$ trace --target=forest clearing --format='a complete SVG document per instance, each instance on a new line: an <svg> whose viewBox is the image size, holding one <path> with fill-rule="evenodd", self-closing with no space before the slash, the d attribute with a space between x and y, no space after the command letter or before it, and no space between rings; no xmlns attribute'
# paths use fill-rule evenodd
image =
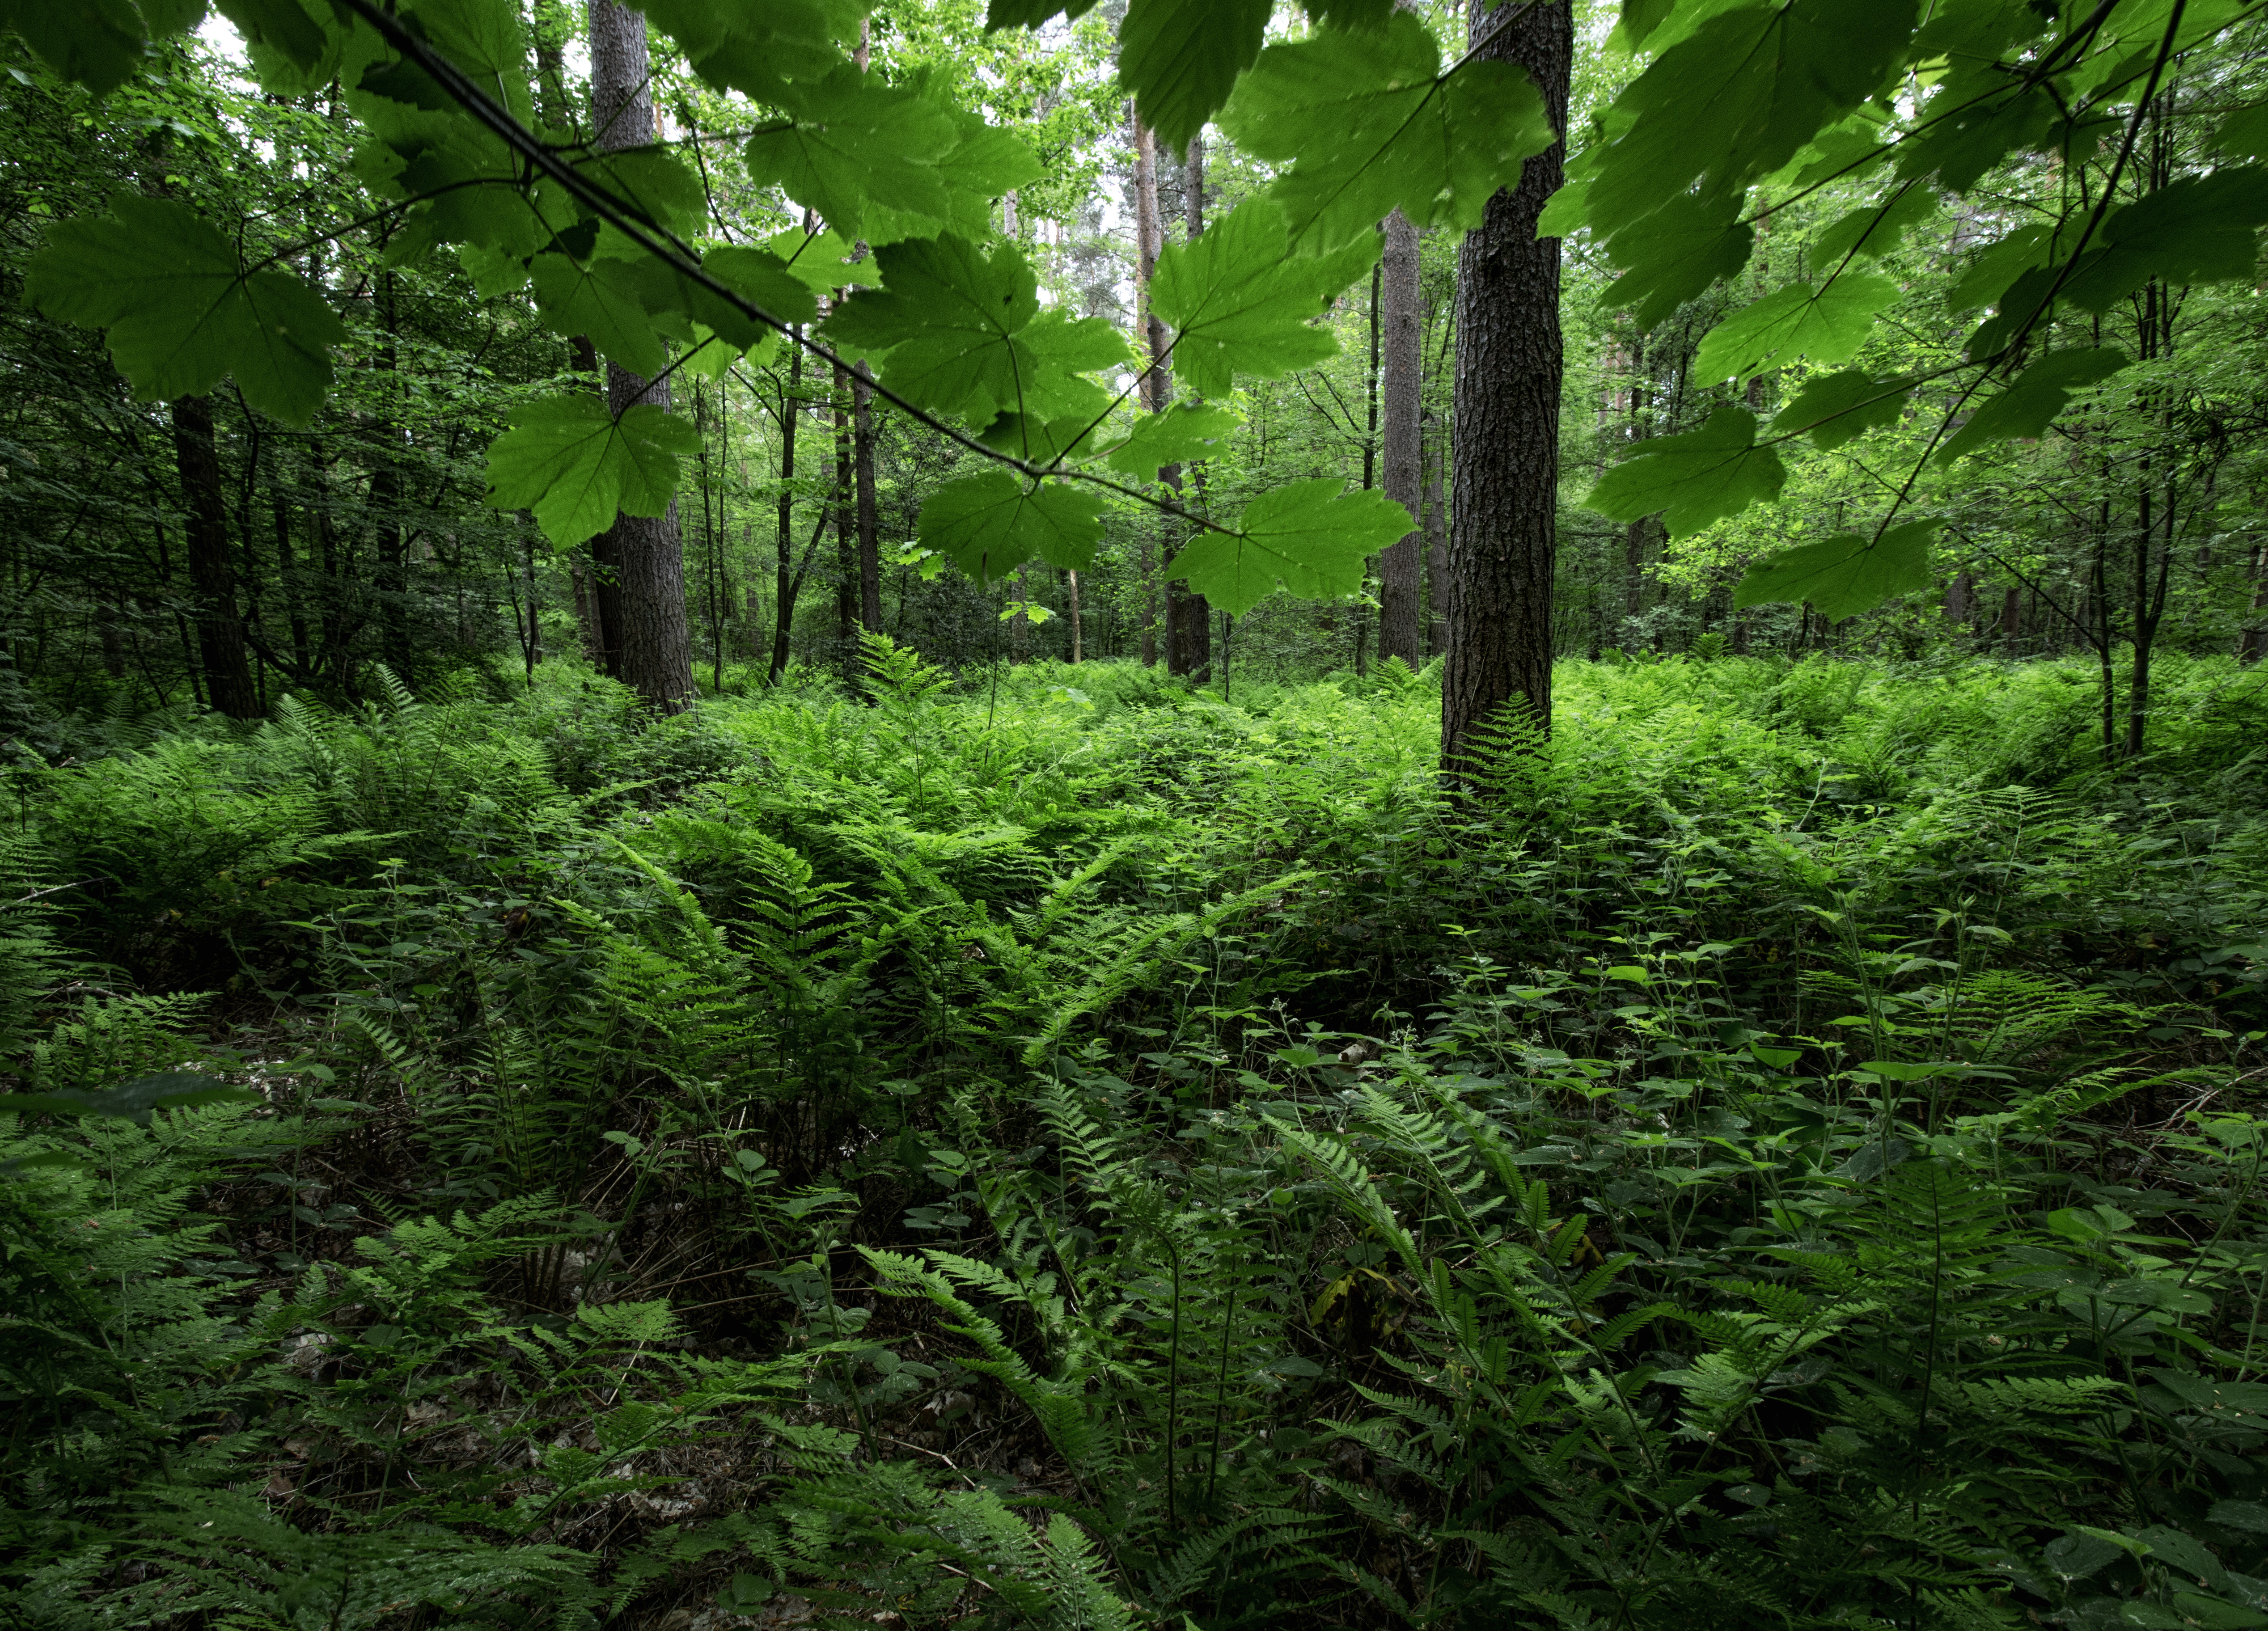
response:
<svg viewBox="0 0 2268 1631"><path fill-rule="evenodd" d="M0 335L12 383L0 461L0 1627L173 1631L842 1627L1986 1628L2268 1626L2268 8L2228 0L21 0L0 6Z"/></svg>

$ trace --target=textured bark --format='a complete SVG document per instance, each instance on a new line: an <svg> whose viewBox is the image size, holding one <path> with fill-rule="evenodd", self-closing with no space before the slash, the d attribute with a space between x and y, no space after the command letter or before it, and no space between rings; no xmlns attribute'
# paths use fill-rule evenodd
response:
<svg viewBox="0 0 2268 1631"><path fill-rule="evenodd" d="M1452 775L1469 773L1481 749L1473 734L1508 711L1541 732L1550 731L1553 584L1563 350L1559 311L1560 242L1535 236L1539 212L1563 180L1572 37L1572 0L1543 0L1514 21L1498 26L1487 0L1468 0L1474 37L1487 36L1479 55L1523 68L1542 94L1559 141L1525 165L1520 182L1491 199L1481 227L1469 235L1460 252L1455 393L1454 508L1451 539L1450 636L1443 701L1443 766Z"/></svg>
<svg viewBox="0 0 2268 1631"><path fill-rule="evenodd" d="M1423 582L1422 539L1414 519L1423 509L1422 411L1423 341L1418 233L1397 208L1387 219L1381 283L1381 375L1380 391L1385 496L1403 504L1414 518L1411 531L1381 554L1378 568L1381 584L1380 658L1398 658L1414 670L1423 660Z"/></svg>
<svg viewBox="0 0 2268 1631"><path fill-rule="evenodd" d="M1974 580L1971 573L1964 568L1949 583L1945 595L1944 617L1946 622L1957 627L1969 621L1972 614L1974 601Z"/></svg>
<svg viewBox="0 0 2268 1631"><path fill-rule="evenodd" d="M1210 678L1213 658L1211 606L1204 595L1184 585L1177 600L1174 637L1183 648L1183 671L1201 684ZM1185 153L1183 202L1186 240L1194 242L1205 231L1204 151L1202 132L1191 138ZM1189 467L1199 514L1208 513L1205 465L1201 462Z"/></svg>
<svg viewBox="0 0 2268 1631"><path fill-rule="evenodd" d="M868 633L882 633L881 587L876 477L873 375L868 364L863 357L855 364L852 380L853 479L855 484L860 624ZM854 61L862 74L869 69L872 19L861 18ZM1012 239L1014 200L1012 191L1005 203ZM869 250L863 239L858 244L854 261L865 258Z"/></svg>
<svg viewBox="0 0 2268 1631"><path fill-rule="evenodd" d="M695 694L681 540L674 499L662 517L620 515L593 552L604 567L596 587L609 669L651 705L667 714L685 710ZM589 0L593 112L598 146L606 151L645 145L653 138L654 121L648 82L650 67L644 17L607 0ZM617 416L636 404L670 407L667 381L650 382L609 362L607 371L608 405Z"/></svg>
<svg viewBox="0 0 2268 1631"><path fill-rule="evenodd" d="M832 499L836 532L836 584L840 662L845 677L855 679L859 667L855 634L859 626L859 564L858 557L854 416L850 403L850 373L839 364L833 368L830 405L834 433L835 477Z"/></svg>
<svg viewBox="0 0 2268 1631"><path fill-rule="evenodd" d="M197 604L195 629L200 666L210 706L232 718L253 718L261 713L247 656L245 626L237 604L235 580L210 401L202 395L188 395L172 402L172 422L185 518L188 570Z"/></svg>
<svg viewBox="0 0 2268 1631"><path fill-rule="evenodd" d="M1010 661L1020 664L1028 659L1031 624L1028 614L1021 607L1030 603L1030 562L1027 562L1016 568L1010 579L1008 588L1009 599L1019 607L1008 620Z"/></svg>
<svg viewBox="0 0 2268 1631"><path fill-rule="evenodd" d="M1166 326L1151 307L1149 291L1156 263L1163 246L1163 226L1159 201L1156 143L1152 131L1130 111L1135 153L1138 320L1152 364L1143 378L1142 398L1150 413L1164 413L1171 401L1171 382L1167 365L1167 339ZM1186 642L1176 637L1182 624L1184 591L1177 583L1167 583L1167 662L1170 674L1186 672ZM1150 553L1145 549L1143 558L1147 615L1143 641L1144 663L1156 662L1156 595ZM1182 489L1179 466L1160 467L1157 479L1177 497Z"/></svg>
<svg viewBox="0 0 2268 1631"><path fill-rule="evenodd" d="M800 397L804 348L791 336L789 381L782 397L782 433L777 506L777 590L774 631L767 684L779 685L790 658L794 603L799 586L793 569L792 536L797 430L802 414Z"/></svg>
<svg viewBox="0 0 2268 1631"><path fill-rule="evenodd" d="M2250 562L2256 591L2251 600L2252 621L2241 635L2237 650L2238 660L2249 665L2268 655L2268 547L2256 542L2251 548Z"/></svg>
<svg viewBox="0 0 2268 1631"><path fill-rule="evenodd" d="M382 416L379 428L380 444L369 488L368 508L374 523L375 584L385 663L403 683L415 683L415 654L410 630L410 603L405 525L405 481L399 459L403 442L403 429L389 416ZM389 409L400 400L398 334L398 283L391 270L379 274L377 305L383 332L375 363L382 376L381 392Z"/></svg>
<svg viewBox="0 0 2268 1631"><path fill-rule="evenodd" d="M1999 634L2005 645L2011 650L2022 631L2022 597L2021 589L2012 588L2006 592L1999 621Z"/></svg>
<svg viewBox="0 0 2268 1631"><path fill-rule="evenodd" d="M284 602L292 661L292 684L305 687L312 682L310 629L305 609L305 584L297 559L292 532L291 508L280 481L271 495L272 516L276 542L278 587ZM111 631L106 624L106 656L107 659Z"/></svg>
<svg viewBox="0 0 2268 1631"><path fill-rule="evenodd" d="M590 575L583 561L579 557L571 559L568 567L581 647L585 658L595 667L603 666L603 643Z"/></svg>
<svg viewBox="0 0 2268 1631"><path fill-rule="evenodd" d="M1083 641L1079 576L1076 569L1065 569L1067 614L1070 630L1069 663L1076 666L1083 661Z"/></svg>
<svg viewBox="0 0 2268 1631"><path fill-rule="evenodd" d="M1448 556L1448 518L1444 474L1449 450L1438 422L1430 413L1425 416L1433 428L1431 452L1425 456L1426 479L1424 518L1429 609L1428 655L1441 656L1447 650Z"/></svg>

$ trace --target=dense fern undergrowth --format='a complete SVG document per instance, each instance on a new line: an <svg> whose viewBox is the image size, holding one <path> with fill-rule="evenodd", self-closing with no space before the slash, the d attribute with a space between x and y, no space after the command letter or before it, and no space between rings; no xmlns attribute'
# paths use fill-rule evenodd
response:
<svg viewBox="0 0 2268 1631"><path fill-rule="evenodd" d="M879 641L860 695L819 680L649 724L617 689L554 664L523 694L395 694L357 715L288 703L271 722L77 720L63 765L15 772L1 862L0 1028L17 1101L0 1098L0 1430L5 1485L0 1621L21 1627L922 1626L2161 1627L2268 1625L2263 1089L2268 1087L2268 690L2230 662L2166 662L2150 758L2108 777L2094 768L2092 673L2074 666L1683 660L1563 666L1557 734L1462 805L1436 793L1437 675L1194 693L1136 666L1016 667L963 687Z"/></svg>

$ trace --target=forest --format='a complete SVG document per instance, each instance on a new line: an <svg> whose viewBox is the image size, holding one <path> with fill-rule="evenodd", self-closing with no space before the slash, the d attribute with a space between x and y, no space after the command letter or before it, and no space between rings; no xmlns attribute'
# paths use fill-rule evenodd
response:
<svg viewBox="0 0 2268 1631"><path fill-rule="evenodd" d="M0 1631L705 1631L803 1627L1057 1631L1974 1631L2268 1627L2268 5L2254 0L0 0Z"/></svg>

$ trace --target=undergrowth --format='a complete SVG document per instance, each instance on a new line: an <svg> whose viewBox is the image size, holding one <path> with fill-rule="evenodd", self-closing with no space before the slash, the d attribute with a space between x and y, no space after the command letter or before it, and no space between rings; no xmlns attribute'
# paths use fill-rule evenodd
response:
<svg viewBox="0 0 2268 1631"><path fill-rule="evenodd" d="M2268 698L2231 664L2164 661L2152 757L2110 779L2093 768L2090 675L2050 663L1940 670L1740 659L1565 665L1553 741L1508 745L1484 797L1446 803L1435 789L1437 675L1195 693L1136 666L1012 667L967 688L879 640L856 694L819 680L648 725L614 687L551 664L519 701L394 687L357 714L290 702L267 724L112 721L63 768L28 774L0 858L0 1617L18 1627L842 1626L2268 1626L2263 1040L2268 1021Z"/></svg>

